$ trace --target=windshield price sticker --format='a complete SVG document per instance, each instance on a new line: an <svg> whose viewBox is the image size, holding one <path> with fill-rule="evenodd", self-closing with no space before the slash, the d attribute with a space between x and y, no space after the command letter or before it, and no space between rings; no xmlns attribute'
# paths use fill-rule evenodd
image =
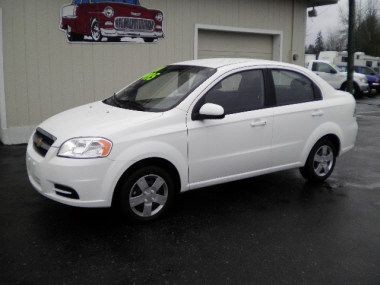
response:
<svg viewBox="0 0 380 285"><path fill-rule="evenodd" d="M161 75L160 71L165 68L161 68L157 70L143 76L142 79L146 81L149 81L154 79Z"/></svg>

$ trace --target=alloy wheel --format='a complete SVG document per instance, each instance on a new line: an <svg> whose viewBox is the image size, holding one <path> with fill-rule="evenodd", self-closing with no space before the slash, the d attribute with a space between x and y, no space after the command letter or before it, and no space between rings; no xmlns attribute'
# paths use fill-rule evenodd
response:
<svg viewBox="0 0 380 285"><path fill-rule="evenodd" d="M313 163L314 170L316 174L320 177L326 176L329 173L333 166L334 162L334 155L333 150L330 146L326 145L322 145L317 151L314 156Z"/></svg>
<svg viewBox="0 0 380 285"><path fill-rule="evenodd" d="M101 33L100 29L99 24L96 20L94 20L91 27L91 35L94 41L99 41L101 38Z"/></svg>
<svg viewBox="0 0 380 285"><path fill-rule="evenodd" d="M157 175L153 174L149 174L138 179L136 183L133 185L129 195L129 204L132 211L137 215L144 218L151 217L159 213L164 207L168 199L168 186L164 179Z"/></svg>

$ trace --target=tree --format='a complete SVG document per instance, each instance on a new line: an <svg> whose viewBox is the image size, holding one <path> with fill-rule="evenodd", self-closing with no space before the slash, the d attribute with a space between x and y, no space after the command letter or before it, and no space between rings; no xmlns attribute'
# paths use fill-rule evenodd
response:
<svg viewBox="0 0 380 285"><path fill-rule="evenodd" d="M313 44L311 44L307 47L305 47L305 53L308 54L316 54L315 47Z"/></svg>
<svg viewBox="0 0 380 285"><path fill-rule="evenodd" d="M328 34L325 41L325 49L329 51L342 51L346 49L347 43L347 39L343 36L339 30L331 30Z"/></svg>
<svg viewBox="0 0 380 285"><path fill-rule="evenodd" d="M317 35L317 37L315 41L315 53L318 54L322 51L326 50L325 49L325 47L322 33L320 30Z"/></svg>
<svg viewBox="0 0 380 285"><path fill-rule="evenodd" d="M380 56L380 20L375 7L374 2L369 1L366 7L362 7L358 4L356 8L357 13L355 21L354 33L355 51L360 51L370 55L376 56ZM348 14L341 10L341 22L343 27L340 31L343 39L347 39L348 33ZM347 43L344 43L344 47L346 48Z"/></svg>

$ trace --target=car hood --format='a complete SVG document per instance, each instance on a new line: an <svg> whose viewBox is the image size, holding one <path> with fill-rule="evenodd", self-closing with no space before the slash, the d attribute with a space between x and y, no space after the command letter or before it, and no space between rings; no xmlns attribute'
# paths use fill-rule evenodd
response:
<svg viewBox="0 0 380 285"><path fill-rule="evenodd" d="M39 127L56 137L57 139L53 145L55 147L59 147L62 143L71 138L92 136L103 137L111 139L113 134L132 126L138 125L150 120L153 120L161 116L164 113L158 113L146 112L124 109L108 105L100 101L74 108L56 115L43 122Z"/></svg>
<svg viewBox="0 0 380 285"><path fill-rule="evenodd" d="M354 78L359 79L365 79L368 78L364 75L359 73L354 72L353 75ZM340 72L340 74L347 76L347 72Z"/></svg>
<svg viewBox="0 0 380 285"><path fill-rule="evenodd" d="M369 82L377 82L375 81L379 80L379 76L375 75L367 75L367 78Z"/></svg>

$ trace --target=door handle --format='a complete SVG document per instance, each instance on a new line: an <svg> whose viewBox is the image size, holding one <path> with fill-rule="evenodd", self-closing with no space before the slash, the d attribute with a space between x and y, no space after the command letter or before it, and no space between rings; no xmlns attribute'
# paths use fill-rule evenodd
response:
<svg viewBox="0 0 380 285"><path fill-rule="evenodd" d="M251 124L251 127L253 127L266 126L267 125L267 121L263 120L261 120L257 121L251 122L250 126Z"/></svg>
<svg viewBox="0 0 380 285"><path fill-rule="evenodd" d="M310 114L314 117L320 117L324 115L324 112L321 110L317 110L315 111L314 111Z"/></svg>

